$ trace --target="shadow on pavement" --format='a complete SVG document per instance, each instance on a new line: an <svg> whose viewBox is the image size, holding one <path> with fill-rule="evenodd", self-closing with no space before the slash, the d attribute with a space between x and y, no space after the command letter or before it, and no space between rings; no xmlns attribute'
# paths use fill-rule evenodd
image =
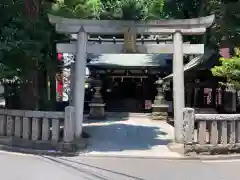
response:
<svg viewBox="0 0 240 180"><path fill-rule="evenodd" d="M84 131L86 131L91 137L88 142L87 152L97 151L98 152L117 152L127 150L145 150L150 149L154 146L162 145L166 145L173 140L167 138L167 132L164 132L160 127L152 126L145 126L128 124L120 123L114 123L116 124L93 125L91 125L84 127Z"/></svg>

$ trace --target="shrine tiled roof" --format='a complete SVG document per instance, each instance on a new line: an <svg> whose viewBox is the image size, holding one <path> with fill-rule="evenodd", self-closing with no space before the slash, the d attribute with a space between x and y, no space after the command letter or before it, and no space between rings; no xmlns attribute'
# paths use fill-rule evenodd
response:
<svg viewBox="0 0 240 180"><path fill-rule="evenodd" d="M191 60L186 64L185 64L184 68L184 72L191 71L191 70L208 69L212 68L216 62L216 58L213 57L214 54L216 54L214 50L208 50L202 55L200 55L196 57ZM173 76L173 74L171 74L163 78L164 79L166 80L172 78Z"/></svg>
<svg viewBox="0 0 240 180"><path fill-rule="evenodd" d="M133 66L137 67L142 66L167 66L167 62L166 61L170 60L171 62L172 58L172 55L166 54L104 54L97 56L93 57L87 65L90 66Z"/></svg>

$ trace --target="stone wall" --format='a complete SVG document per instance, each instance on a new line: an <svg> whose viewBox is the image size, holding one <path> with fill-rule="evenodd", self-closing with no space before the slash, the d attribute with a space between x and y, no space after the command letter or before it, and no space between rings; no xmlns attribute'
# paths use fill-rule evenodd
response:
<svg viewBox="0 0 240 180"><path fill-rule="evenodd" d="M66 107L64 112L33 111L24 110L0 109L0 145L15 146L23 148L29 148L45 150L68 151L74 151L74 130L73 115L74 111L73 107Z"/></svg>
<svg viewBox="0 0 240 180"><path fill-rule="evenodd" d="M191 108L185 108L183 112L184 122L183 121L182 131L184 139L184 150L185 154L193 152L200 154L200 153L217 154L227 153L240 152L240 114L195 114L195 110Z"/></svg>

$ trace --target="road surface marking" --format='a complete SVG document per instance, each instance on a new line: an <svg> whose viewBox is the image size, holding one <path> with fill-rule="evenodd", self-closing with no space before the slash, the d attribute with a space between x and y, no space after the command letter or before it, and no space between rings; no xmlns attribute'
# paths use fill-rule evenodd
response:
<svg viewBox="0 0 240 180"><path fill-rule="evenodd" d="M240 159L233 159L229 160L207 160L201 161L204 163L229 163L236 162L240 162Z"/></svg>
<svg viewBox="0 0 240 180"><path fill-rule="evenodd" d="M6 154L11 155L24 156L35 156L31 154L27 154L14 152L0 151L0 155L2 155Z"/></svg>

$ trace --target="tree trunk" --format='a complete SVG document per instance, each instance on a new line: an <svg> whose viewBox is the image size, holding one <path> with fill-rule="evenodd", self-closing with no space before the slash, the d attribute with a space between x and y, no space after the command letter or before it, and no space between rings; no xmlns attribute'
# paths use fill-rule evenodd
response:
<svg viewBox="0 0 240 180"><path fill-rule="evenodd" d="M21 84L20 93L21 108L24 109L38 110L39 108L39 78L38 74L39 74L37 66L38 66L37 61L34 70L30 71L28 75L26 76L26 80L25 82ZM41 0L24 0L24 10L26 18L38 18L40 9L40 4Z"/></svg>
<svg viewBox="0 0 240 180"><path fill-rule="evenodd" d="M56 77L55 73L51 73L53 72L49 73L50 89L50 98L51 106L55 111L56 105Z"/></svg>
<svg viewBox="0 0 240 180"><path fill-rule="evenodd" d="M38 18L40 12L40 8L41 0L24 0L24 9L26 16L27 17Z"/></svg>

